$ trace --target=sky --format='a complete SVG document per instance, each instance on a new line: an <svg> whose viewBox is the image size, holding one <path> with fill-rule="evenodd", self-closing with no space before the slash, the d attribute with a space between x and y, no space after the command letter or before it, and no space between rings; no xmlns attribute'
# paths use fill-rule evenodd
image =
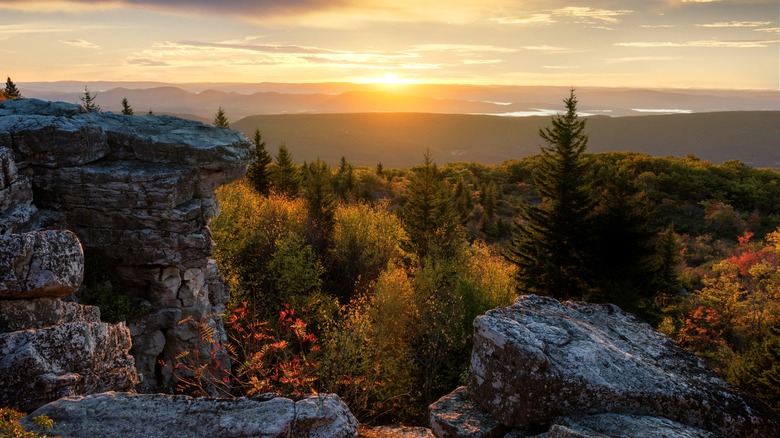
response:
<svg viewBox="0 0 780 438"><path fill-rule="evenodd" d="M234 82L337 82L438 83L675 88L780 89L780 0L599 0L579 1L537 0L35 0L0 0L0 64L15 83L67 80L91 81Z"/></svg>

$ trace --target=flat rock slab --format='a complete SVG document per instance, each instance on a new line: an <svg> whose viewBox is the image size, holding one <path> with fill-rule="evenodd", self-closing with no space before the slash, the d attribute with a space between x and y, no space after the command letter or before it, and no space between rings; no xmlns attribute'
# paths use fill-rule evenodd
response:
<svg viewBox="0 0 780 438"><path fill-rule="evenodd" d="M438 438L502 438L509 429L484 412L476 403L468 399L467 388L462 386L429 406L429 424L434 435Z"/></svg>
<svg viewBox="0 0 780 438"><path fill-rule="evenodd" d="M761 404L737 394L696 356L682 349L671 339L613 305L598 305L575 302L561 303L553 299L531 295L519 297L513 306L491 310L474 320L474 344L468 384L469 398L504 425L526 430L549 427L557 417L576 414L619 413L664 417L680 423L731 436L774 436L778 429L775 417Z"/></svg>
<svg viewBox="0 0 780 438"><path fill-rule="evenodd" d="M691 426L681 424L665 418L622 414L608 413L602 414L559 418L548 433L548 438L574 438L585 437L592 438L615 437L638 438L715 438L716 434Z"/></svg>
<svg viewBox="0 0 780 438"><path fill-rule="evenodd" d="M338 396L321 394L296 401L284 397L219 399L197 398L156 394L137 394L110 392L81 397L67 397L51 403L37 410L21 421L30 425L30 418L43 414L54 420L54 428L50 433L63 437L115 436L126 438L139 438L172 436L192 438L272 437L287 438L345 438L358 436L358 423Z"/></svg>

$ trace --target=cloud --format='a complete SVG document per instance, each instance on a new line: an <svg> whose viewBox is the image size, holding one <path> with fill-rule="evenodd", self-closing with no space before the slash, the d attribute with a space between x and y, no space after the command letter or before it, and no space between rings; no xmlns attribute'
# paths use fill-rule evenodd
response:
<svg viewBox="0 0 780 438"><path fill-rule="evenodd" d="M583 19L587 22L591 23L595 21L597 22L616 23L621 21L619 17L633 13L633 10L614 10L585 7L565 7L554 11L554 15L565 16L569 16Z"/></svg>
<svg viewBox="0 0 780 438"><path fill-rule="evenodd" d="M425 62L416 62L421 58L420 54L405 51L369 52L338 50L318 47L283 44L243 44L239 42L168 41L155 43L152 47L135 53L126 59L129 64L147 66L198 67L253 66L261 66L278 65L293 68L310 68L319 66L336 67L350 69L380 69L395 68L407 70L428 70L441 68L440 64Z"/></svg>
<svg viewBox="0 0 780 438"><path fill-rule="evenodd" d="M713 28L736 28L753 27L757 27L766 26L774 23L770 21L730 21L728 22L719 22L704 24L697 24L696 26L700 27Z"/></svg>
<svg viewBox="0 0 780 438"><path fill-rule="evenodd" d="M170 66L170 64L164 61L145 58L127 58L127 63L132 65L147 66Z"/></svg>
<svg viewBox="0 0 780 438"><path fill-rule="evenodd" d="M525 50L542 52L551 53L574 53L583 52L586 50L580 50L564 47L554 46L543 44L545 45L528 46L524 46L523 49Z"/></svg>
<svg viewBox="0 0 780 438"><path fill-rule="evenodd" d="M471 65L475 65L496 64L505 62L504 60L498 59L475 60L468 59L466 60L462 60L461 62L462 64Z"/></svg>
<svg viewBox="0 0 780 438"><path fill-rule="evenodd" d="M511 16L490 19L501 24L534 25L546 25L553 24L562 19L570 19L577 23L590 24L619 23L622 16L632 14L634 10L619 10L585 7L576 7L573 6L556 9L531 12L525 15Z"/></svg>
<svg viewBox="0 0 780 438"><path fill-rule="evenodd" d="M227 16L253 23L268 24L292 24L315 28L365 27L374 22L406 22L410 20L445 23L463 23L481 19L495 9L512 4L514 0L494 0L488 3L476 2L468 0L453 0L443 9L439 0L404 0L393 2L380 0L166 0L0 0L0 10L6 9L37 13L90 13L103 10L131 9L183 15Z"/></svg>
<svg viewBox="0 0 780 438"><path fill-rule="evenodd" d="M557 65L545 65L541 68L547 69L551 69L555 70L560 69L576 69L580 68L579 66Z"/></svg>
<svg viewBox="0 0 780 438"><path fill-rule="evenodd" d="M672 42L635 42L615 43L614 46L624 47L647 48L670 47L688 47L711 48L763 48L767 47L771 44L776 44L779 40L753 40L731 41L705 40L704 41Z"/></svg>
<svg viewBox="0 0 780 438"><path fill-rule="evenodd" d="M517 52L517 49L490 45L451 44L420 44L411 46L410 49L416 51L439 51L437 52L446 51L460 53L476 53L480 52L509 53Z"/></svg>
<svg viewBox="0 0 780 438"><path fill-rule="evenodd" d="M60 42L69 45L81 48L92 49L100 49L100 46L88 41L81 39L74 39L70 40L60 40Z"/></svg>
<svg viewBox="0 0 780 438"><path fill-rule="evenodd" d="M514 16L506 17L492 18L489 20L502 24L534 25L545 25L555 23L552 17L552 14L546 13L537 13L526 16Z"/></svg>
<svg viewBox="0 0 780 438"><path fill-rule="evenodd" d="M629 63L638 62L649 62L664 61L677 60L682 57L676 56L638 56L636 57L629 57L609 58L605 59L605 62L611 64Z"/></svg>

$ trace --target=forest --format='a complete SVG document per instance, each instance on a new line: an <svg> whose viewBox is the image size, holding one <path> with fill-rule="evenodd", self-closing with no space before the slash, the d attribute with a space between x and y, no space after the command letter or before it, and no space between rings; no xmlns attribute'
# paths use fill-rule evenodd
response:
<svg viewBox="0 0 780 438"><path fill-rule="evenodd" d="M334 168L320 159L298 165L283 142L272 158L258 128L253 138L258 158L241 181L218 189L221 212L210 225L219 267L233 294L224 316L227 341L201 321L203 351L213 351L206 361L183 354L173 366L179 371L179 391L197 394L338 393L362 423L425 424L426 406L465 381L470 355L473 318L491 308L510 305L518 294L534 293L565 299L618 304L700 356L724 378L780 410L780 174L773 170L752 168L736 160L715 164L691 156L662 158L636 153L588 153L586 119L578 117L574 92L564 101L567 109L539 132L543 145L537 155L496 165L457 162L439 167L430 153L421 154L420 164L409 169L352 166L345 156Z"/></svg>

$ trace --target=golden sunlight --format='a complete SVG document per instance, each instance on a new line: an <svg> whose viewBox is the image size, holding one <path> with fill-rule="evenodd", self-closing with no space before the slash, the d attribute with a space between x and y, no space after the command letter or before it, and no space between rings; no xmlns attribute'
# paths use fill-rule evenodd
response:
<svg viewBox="0 0 780 438"><path fill-rule="evenodd" d="M412 79L398 77L396 74L389 73L379 76L359 79L355 82L363 84L378 84L391 85L414 84L419 82Z"/></svg>

